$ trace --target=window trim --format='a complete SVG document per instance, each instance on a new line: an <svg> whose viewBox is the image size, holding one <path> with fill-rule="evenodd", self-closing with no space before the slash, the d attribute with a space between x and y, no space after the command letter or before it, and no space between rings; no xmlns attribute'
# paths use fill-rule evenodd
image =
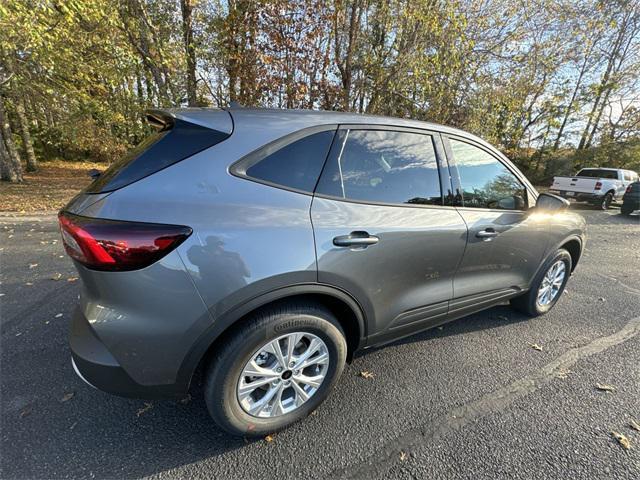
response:
<svg viewBox="0 0 640 480"><path fill-rule="evenodd" d="M319 180L328 158L333 148L337 135L339 124L325 124L304 128L287 134L259 147L228 166L228 173L236 177L257 183L276 188L306 195L313 196ZM322 163L322 167L312 190L310 191L296 188L247 175L247 170L268 156L275 153L283 148L309 136L328 131L335 131L326 156Z"/></svg>
<svg viewBox="0 0 640 480"><path fill-rule="evenodd" d="M434 130L430 130L410 127L380 124L340 124L334 137L334 140L314 190L314 197L331 200L363 205L411 208L435 208L439 209L447 207L452 208L452 205L444 205L443 180L442 170L445 161L444 152L442 145L441 132ZM341 155L350 130L366 130L387 131L408 133L412 133L431 137L435 155L439 181L441 204L437 205L382 202L375 201L354 199L325 194L318 192L318 186L327 166L330 161L336 161L340 165L338 160ZM340 145L338 141L341 136L341 132L346 132Z"/></svg>
<svg viewBox="0 0 640 480"><path fill-rule="evenodd" d="M527 209L523 210L517 210L499 209L484 207L476 207L460 205L455 205L457 209L466 210L508 213L523 213L534 207L538 196L536 191L526 177L505 157L500 153L473 139L460 135L446 133L441 135L444 143L453 191L457 190L461 192L462 202L464 202L464 197L461 179L458 169L456 161L451 148L450 139L452 139L469 144L482 150L494 158L516 177L516 179L525 187L527 205Z"/></svg>

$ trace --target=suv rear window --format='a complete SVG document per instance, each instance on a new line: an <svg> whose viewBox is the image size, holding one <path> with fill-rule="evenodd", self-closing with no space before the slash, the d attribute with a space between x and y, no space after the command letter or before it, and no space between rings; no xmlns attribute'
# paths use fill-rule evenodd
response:
<svg viewBox="0 0 640 480"><path fill-rule="evenodd" d="M236 174L269 184L306 192L312 193L322 169L333 140L335 129L312 133L304 130L285 137L270 144L257 151L250 154L232 167L231 171Z"/></svg>
<svg viewBox="0 0 640 480"><path fill-rule="evenodd" d="M229 137L229 134L188 122L174 119L161 130L151 135L121 159L115 162L94 181L89 186L85 193L101 193L113 191L130 184L193 155L222 141Z"/></svg>
<svg viewBox="0 0 640 480"><path fill-rule="evenodd" d="M583 169L578 172L577 177L601 178L610 179L618 179L617 171L612 170L594 169Z"/></svg>

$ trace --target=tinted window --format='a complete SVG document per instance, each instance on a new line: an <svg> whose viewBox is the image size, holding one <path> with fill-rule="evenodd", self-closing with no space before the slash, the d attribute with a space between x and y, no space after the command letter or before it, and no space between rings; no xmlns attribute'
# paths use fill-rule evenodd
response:
<svg viewBox="0 0 640 480"><path fill-rule="evenodd" d="M90 193L98 193L116 190L130 184L214 145L228 138L228 134L187 122L175 120L171 126L165 130L153 134L132 150L120 160L115 162L92 183L86 191Z"/></svg>
<svg viewBox="0 0 640 480"><path fill-rule="evenodd" d="M339 144L341 153L328 161L316 192L337 197L362 201L386 203L431 204L436 205L441 204L441 198L437 164L432 138L427 135L403 132L376 130L351 130L340 132Z"/></svg>
<svg viewBox="0 0 640 480"><path fill-rule="evenodd" d="M308 135L301 139L288 144L273 153L269 153L269 148L263 151L268 154L246 169L246 175L250 177L291 188L313 192L327 155L334 135L334 130Z"/></svg>
<svg viewBox="0 0 640 480"><path fill-rule="evenodd" d="M516 210L526 209L526 190L522 183L497 159L487 152L470 144L453 139L450 139L451 148L458 171L463 192L463 206L469 207Z"/></svg>
<svg viewBox="0 0 640 480"><path fill-rule="evenodd" d="M617 171L608 170L594 169L583 169L577 173L577 177L601 178L610 179L618 179Z"/></svg>

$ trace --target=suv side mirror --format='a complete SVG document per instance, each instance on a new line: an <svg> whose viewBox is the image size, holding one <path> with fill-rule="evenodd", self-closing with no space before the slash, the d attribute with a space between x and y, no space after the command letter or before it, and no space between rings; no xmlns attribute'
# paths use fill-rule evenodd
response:
<svg viewBox="0 0 640 480"><path fill-rule="evenodd" d="M553 194L547 193L541 193L538 197L536 204L536 209L547 211L557 212L567 210L571 202L559 196Z"/></svg>

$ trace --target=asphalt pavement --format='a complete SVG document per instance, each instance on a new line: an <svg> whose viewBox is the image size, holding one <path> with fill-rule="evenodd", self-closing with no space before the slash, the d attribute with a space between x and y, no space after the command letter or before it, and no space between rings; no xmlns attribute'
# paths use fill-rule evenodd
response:
<svg viewBox="0 0 640 480"><path fill-rule="evenodd" d="M622 217L616 208L605 212L580 208L588 223L589 245L559 304L547 315L531 320L502 305L364 354L348 365L331 397L309 418L268 439L246 440L225 435L209 418L198 386L182 401L142 401L111 396L88 387L73 372L67 340L68 324L80 288L71 262L64 254L54 216L0 217L1 425L0 479L65 478L331 478L591 478L640 479L640 432L631 427L632 420L640 424L640 216ZM623 434L631 444L627 451L611 433ZM598 391L597 384L613 387L613 391ZM363 371L372 372L373 379L360 376Z"/></svg>

